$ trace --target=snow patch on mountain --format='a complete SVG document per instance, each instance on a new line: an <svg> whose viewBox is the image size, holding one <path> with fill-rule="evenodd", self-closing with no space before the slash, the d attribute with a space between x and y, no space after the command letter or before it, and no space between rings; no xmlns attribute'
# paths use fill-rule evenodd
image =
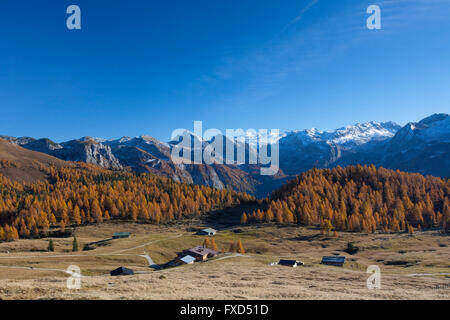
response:
<svg viewBox="0 0 450 320"><path fill-rule="evenodd" d="M450 116L447 114L435 114L418 122L413 122L409 123L398 132L392 140L392 144L398 144L413 143L417 145L417 143L422 142L429 143L437 141L442 142L450 142Z"/></svg>
<svg viewBox="0 0 450 320"><path fill-rule="evenodd" d="M330 144L340 145L346 147L353 147L368 143L368 142L385 140L393 137L401 127L397 124L393 122L388 122L380 123L372 121L371 122L345 126L345 127L330 131L322 131L315 128L299 131L292 131L285 136L291 139L294 137L305 145L308 145L312 143L324 142Z"/></svg>

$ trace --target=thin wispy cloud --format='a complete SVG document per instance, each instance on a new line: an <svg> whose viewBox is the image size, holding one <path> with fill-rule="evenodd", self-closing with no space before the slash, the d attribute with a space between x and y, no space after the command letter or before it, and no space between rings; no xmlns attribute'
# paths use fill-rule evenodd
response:
<svg viewBox="0 0 450 320"><path fill-rule="evenodd" d="M327 17L326 21L304 26L300 29L295 29L294 25L299 23L312 7L322 2L318 0L312 0L306 5L295 18L290 21L283 29L293 28L292 32L273 38L262 47L255 49L240 56L225 56L222 63L217 65L213 73L200 80L203 86L210 87L219 87L226 83L236 83L235 89L231 91L222 91L209 106L222 110L233 106L237 108L245 108L259 103L285 90L287 84L302 78L302 74L308 73L314 66L329 63L338 56L368 40L373 39L374 33L369 33L366 26L367 12L366 14L367 3L344 8ZM386 0L378 2L382 9L383 28L382 33L386 35L401 32L404 26L418 21L426 17L423 12L432 13L428 17L442 16L442 12L437 12L440 4L449 3L442 0L436 0L435 4L422 0Z"/></svg>
<svg viewBox="0 0 450 320"><path fill-rule="evenodd" d="M389 29L392 31L397 31L401 28L407 27L431 19L436 20L444 18L448 19L448 15L450 12L450 2L447 0L383 0L378 3L382 11L382 21L385 27L382 29Z"/></svg>
<svg viewBox="0 0 450 320"><path fill-rule="evenodd" d="M240 56L225 56L222 63L216 66L214 73L200 80L207 86L219 86L225 82L239 83L240 89L233 92L224 92L222 96L217 96L214 105L221 109L229 106L244 107L257 103L276 94L284 88L285 81L301 74L306 68L329 61L334 55L350 46L358 39L355 35L359 25L365 26L365 20L355 19L349 19L353 11L347 11L343 13L330 16L326 22L315 25L310 25L298 31L272 39L264 46ZM307 12L320 1L312 0L302 10L287 26L295 26ZM355 21L350 24L346 21ZM329 40L324 42L324 38Z"/></svg>
<svg viewBox="0 0 450 320"><path fill-rule="evenodd" d="M319 0L311 0L301 11L296 17L292 20L283 28L282 32L284 32L290 27L295 24L299 22L303 17L311 8L317 4Z"/></svg>

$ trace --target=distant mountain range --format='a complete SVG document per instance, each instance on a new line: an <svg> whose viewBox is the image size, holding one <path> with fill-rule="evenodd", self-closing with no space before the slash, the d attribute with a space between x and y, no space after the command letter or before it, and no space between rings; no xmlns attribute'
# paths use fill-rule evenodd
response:
<svg viewBox="0 0 450 320"><path fill-rule="evenodd" d="M142 136L133 138L125 137L115 140L87 137L60 143L56 143L46 138L38 139L27 137L18 138L5 136L0 137L26 149L43 153L66 161L80 161L98 165L106 168L120 170L132 170L138 172L148 172L172 178L179 182L207 185L218 188L232 188L238 191L244 191L260 196L265 196L288 179L300 173L315 167L322 168L355 164L372 164L388 168L433 175L447 178L450 177L450 116L446 114L435 114L416 123L412 122L403 127L393 122L378 123L374 122L351 125L331 131L321 131L315 128L301 131L286 132L270 138L279 141L280 151L280 172L275 176L260 176L259 165L238 164L234 165L224 165L220 164L210 165L176 165L171 160L171 150L177 141L166 143L148 136ZM245 137L247 154L254 152L258 139L258 135L249 135Z"/></svg>

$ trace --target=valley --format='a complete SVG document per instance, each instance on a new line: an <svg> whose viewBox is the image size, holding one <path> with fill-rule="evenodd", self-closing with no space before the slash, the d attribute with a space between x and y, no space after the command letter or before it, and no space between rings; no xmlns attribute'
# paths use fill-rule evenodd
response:
<svg viewBox="0 0 450 320"><path fill-rule="evenodd" d="M148 255L157 263L165 263L176 256L177 252L188 247L202 244L206 237L197 235L194 230L207 226L202 220L189 220L174 225L159 226L126 222L113 222L77 228L74 234L81 245L110 238L113 232L126 230L131 232L131 238L111 240L90 251L71 252L72 238L54 238L55 252L46 252L48 239L23 240L0 244L0 299L249 299L449 299L450 239L436 231L419 232L413 235L403 234L382 234L340 233L337 238L327 235L321 235L317 228L292 226L280 227L273 225L238 227L234 226L219 229L215 237L218 246L228 248L229 243L241 239L246 251L243 255L224 252L206 262L160 270L151 269L143 255ZM368 290L365 284L369 276L365 271L369 265L378 265L381 270L381 290ZM69 275L64 272L70 264L81 267L81 288L77 290L67 289L66 284ZM320 265L321 256L335 254L346 256L344 268ZM306 265L292 268L269 264L282 259L300 259ZM134 276L111 277L108 272L122 265L134 270ZM343 251L349 242L353 243L361 249L358 253L351 255Z"/></svg>
<svg viewBox="0 0 450 320"><path fill-rule="evenodd" d="M359 1L77 1L69 5L58 1L1 1L0 100L0 304L3 318L10 313L50 315L79 312L82 317L111 312L114 317L128 318L132 312L151 317L161 312L168 319L218 318L280 319L285 312L290 318L303 316L336 317L338 312L362 317L365 311L384 318L388 313L387 304L397 305L405 319L420 309L448 308L450 285L450 65L449 60L450 0L387 0L372 4ZM362 314L356 311L358 300L385 300L380 307L367 306ZM401 300L430 300L430 306L413 301L407 306ZM92 300L111 300L108 308ZM328 306L324 300L347 300Z"/></svg>
<svg viewBox="0 0 450 320"><path fill-rule="evenodd" d="M86 138L57 144L47 139L2 137L0 143L0 299L448 299L450 248L449 232L450 220L448 165L448 115L435 115L401 129L393 123L359 125L325 133L314 129L280 135L281 171L275 176L260 176L260 165L176 165L170 159L171 146L150 137L123 138L118 140ZM182 252L203 246L215 246L216 253L200 262L181 264ZM369 290L366 283L368 266L378 266L381 271L381 289ZM68 289L66 285L70 265L81 269L81 289ZM412 173L390 170L382 167L359 165L366 163L385 164L387 160L394 167L404 162ZM322 257L345 257L343 268L321 264ZM129 268L135 274L121 277L111 277L110 272L120 267ZM196 234L201 228L214 228L217 232L212 238ZM279 260L302 261L296 269L278 265ZM413 155L423 157L423 152L429 152L424 162L408 158ZM419 173L434 173L436 169L443 178L425 176ZM129 237L114 239L114 233L131 233Z"/></svg>

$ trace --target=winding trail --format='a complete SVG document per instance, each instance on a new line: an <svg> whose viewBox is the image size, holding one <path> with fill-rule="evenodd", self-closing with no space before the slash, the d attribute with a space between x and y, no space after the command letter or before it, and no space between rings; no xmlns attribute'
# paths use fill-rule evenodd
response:
<svg viewBox="0 0 450 320"><path fill-rule="evenodd" d="M119 250L109 253L102 253L94 254L90 253L84 254L53 255L30 255L8 256L0 256L0 259L43 259L60 258L83 257L115 256L136 256L144 258L147 262L149 267L156 266L156 265L150 256L144 251L144 254L122 253L124 252L133 250L141 248L151 244L172 239L179 238L185 235L184 233L178 235L157 240L150 241L141 245L129 248ZM0 268L19 269L34 270L53 271L62 272L67 274L72 275L72 273L65 270L60 269L44 268L35 267L17 266L1 266L0 264ZM86 276L80 276L83 277L88 277Z"/></svg>
<svg viewBox="0 0 450 320"><path fill-rule="evenodd" d="M148 245L171 239L179 238L185 235L185 233L162 239L150 241L151 242L144 243L144 244L129 248L116 251L110 254L115 254L124 252L128 251L133 250L144 247Z"/></svg>
<svg viewBox="0 0 450 320"><path fill-rule="evenodd" d="M157 266L153 261L149 255L147 254L143 254L145 255L139 255L139 256L144 258L148 261L149 267L156 266Z"/></svg>
<svg viewBox="0 0 450 320"><path fill-rule="evenodd" d="M55 271L64 273L70 275L74 275L78 276L82 278L86 278L89 276L78 275L77 273L71 272L66 269L67 270L62 269L48 268L36 267L18 266L0 266L0 268L9 269L23 269L30 270L49 271Z"/></svg>

